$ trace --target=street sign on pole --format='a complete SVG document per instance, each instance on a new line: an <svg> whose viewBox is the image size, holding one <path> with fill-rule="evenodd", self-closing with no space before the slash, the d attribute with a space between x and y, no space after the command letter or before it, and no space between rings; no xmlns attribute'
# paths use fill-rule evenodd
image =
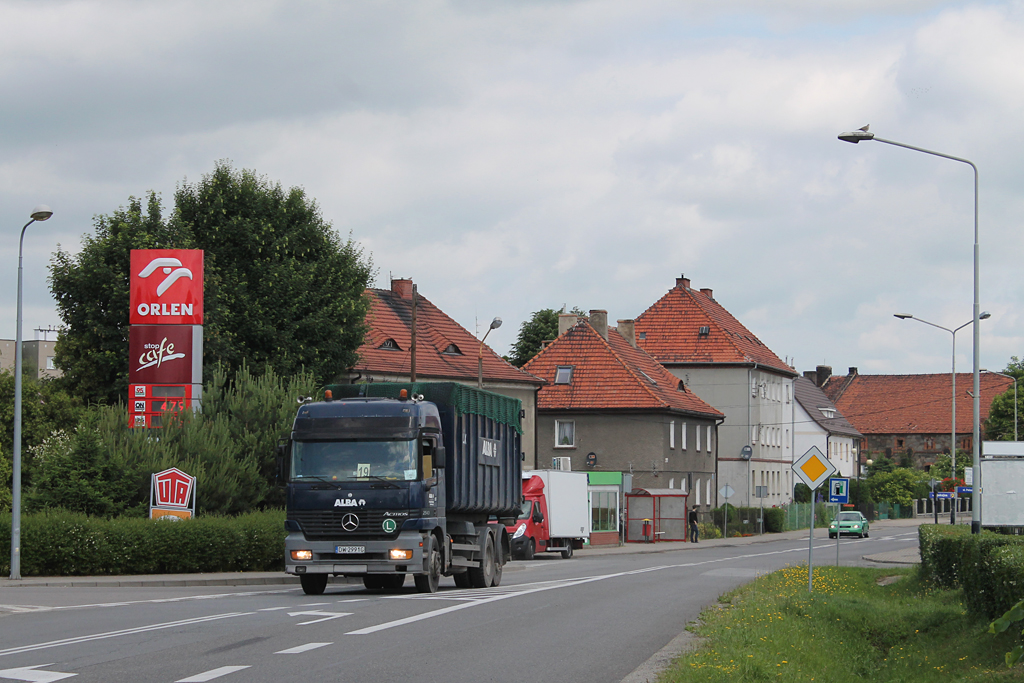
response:
<svg viewBox="0 0 1024 683"><path fill-rule="evenodd" d="M730 498L735 494L735 490L728 484L726 484L718 491L719 495L726 499Z"/></svg>
<svg viewBox="0 0 1024 683"><path fill-rule="evenodd" d="M812 491L811 514L811 521L809 539L808 572L809 576L808 582L809 592L813 592L813 544L814 522L814 491L826 480L837 471L836 467L826 458L816 446L813 446L793 464L792 469L796 474Z"/></svg>
<svg viewBox="0 0 1024 683"><path fill-rule="evenodd" d="M973 467L964 467L964 482L968 487L973 486Z"/></svg>
<svg viewBox="0 0 1024 683"><path fill-rule="evenodd" d="M725 499L725 503L723 506L723 538L727 538L728 505L728 499L736 492L729 484L725 484L717 493Z"/></svg>
<svg viewBox="0 0 1024 683"><path fill-rule="evenodd" d="M829 503L848 504L849 500L849 478L834 478L830 478L829 489Z"/></svg>

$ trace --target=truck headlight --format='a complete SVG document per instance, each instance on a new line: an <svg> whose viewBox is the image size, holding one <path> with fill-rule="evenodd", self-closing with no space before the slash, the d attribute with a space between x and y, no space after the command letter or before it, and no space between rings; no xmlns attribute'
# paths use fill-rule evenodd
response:
<svg viewBox="0 0 1024 683"><path fill-rule="evenodd" d="M522 523L516 530L513 535L512 539L517 539L521 537L525 534L526 528L527 527L526 523Z"/></svg>
<svg viewBox="0 0 1024 683"><path fill-rule="evenodd" d="M413 550L391 549L389 552L390 560L411 560L413 555Z"/></svg>
<svg viewBox="0 0 1024 683"><path fill-rule="evenodd" d="M308 561L312 560L312 550L291 550L291 559L298 561Z"/></svg>

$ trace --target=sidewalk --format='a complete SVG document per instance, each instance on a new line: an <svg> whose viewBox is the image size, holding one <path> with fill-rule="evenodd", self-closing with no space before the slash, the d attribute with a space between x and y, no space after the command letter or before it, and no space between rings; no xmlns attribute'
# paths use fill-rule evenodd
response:
<svg viewBox="0 0 1024 683"><path fill-rule="evenodd" d="M75 587L152 587L298 585L298 577L279 572L228 572L203 574L93 576L73 577L28 577L15 581L4 578L0 579L0 588L52 586ZM659 553L713 547L737 547L785 540L808 539L808 529L755 536L702 540L697 545L688 542L630 543L620 546L595 546L575 551L574 556L581 559L613 555ZM864 559L874 562L896 564L915 564L921 561L916 547L864 556ZM915 527L931 522L931 517L914 519L882 520L871 523L871 534L890 532L898 529ZM332 583L357 583L361 585L361 580L333 577ZM827 540L827 529L815 528L815 539Z"/></svg>

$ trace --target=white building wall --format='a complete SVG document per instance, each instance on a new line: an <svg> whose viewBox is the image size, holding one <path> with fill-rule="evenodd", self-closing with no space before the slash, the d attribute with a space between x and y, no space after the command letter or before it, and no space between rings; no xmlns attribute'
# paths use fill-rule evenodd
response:
<svg viewBox="0 0 1024 683"><path fill-rule="evenodd" d="M856 465L855 440L851 437L836 435L828 439L828 432L810 417L801 404L795 403L795 442L794 453L798 459L814 445L833 462L839 471L836 476L849 477L856 477Z"/></svg>

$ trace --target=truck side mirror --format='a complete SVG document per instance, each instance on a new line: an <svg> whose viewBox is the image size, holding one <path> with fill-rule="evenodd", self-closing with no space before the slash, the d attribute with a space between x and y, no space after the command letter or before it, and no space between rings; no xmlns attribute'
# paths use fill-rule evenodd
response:
<svg viewBox="0 0 1024 683"><path fill-rule="evenodd" d="M279 443L276 448L276 478L278 484L283 484L286 479L286 458L288 450L288 442L283 440L285 443Z"/></svg>
<svg viewBox="0 0 1024 683"><path fill-rule="evenodd" d="M540 510L539 506L535 506L532 518L533 523L537 524L541 524L544 520L544 516Z"/></svg>
<svg viewBox="0 0 1024 683"><path fill-rule="evenodd" d="M434 452L434 467L438 469L444 469L446 461L446 450L444 446L440 444L437 444Z"/></svg>

